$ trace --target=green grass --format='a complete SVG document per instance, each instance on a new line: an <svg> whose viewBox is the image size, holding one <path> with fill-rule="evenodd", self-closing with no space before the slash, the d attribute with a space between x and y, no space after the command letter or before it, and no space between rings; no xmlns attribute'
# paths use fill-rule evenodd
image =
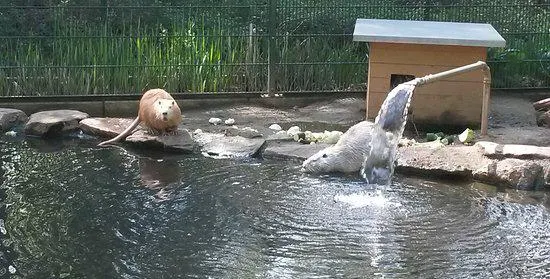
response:
<svg viewBox="0 0 550 279"><path fill-rule="evenodd" d="M125 34L137 34L133 36L116 36L105 27L99 29L79 26L57 26L54 38L45 40L19 41L10 46L12 51L0 58L4 61L10 61L11 68L0 71L0 92L4 95L37 95L94 94L135 94L149 88L161 87L173 92L190 92L221 91L232 89L242 90L245 84L258 86L265 77L250 69L253 65L245 66L248 60L261 62L263 58L258 51L251 55L248 47L258 45L259 37L235 36L227 36L219 26L206 30L201 23L189 21L166 28L142 28L138 25L137 30L122 30Z"/></svg>
<svg viewBox="0 0 550 279"><path fill-rule="evenodd" d="M267 78L266 37L251 33L238 36L230 35L231 30L224 30L219 24L206 28L203 20L193 21L189 20L166 28L159 26L155 28L137 26L124 28L120 33L134 36L117 36L106 26L90 28L85 23L55 27L55 36L51 38L12 41L8 48L13 50L0 55L0 61L9 61L10 69L0 70L0 94L7 96L84 95L95 94L136 94L150 88L160 87L172 92L222 92L267 91ZM350 37L336 41L323 38L287 38L283 39L276 52L279 58L275 63L276 90L345 90L351 84L365 83L366 75L365 47L352 42ZM355 61L359 64L345 64L338 61Z"/></svg>
<svg viewBox="0 0 550 279"><path fill-rule="evenodd" d="M269 25L274 22L276 35L271 43L274 66L272 74L276 91L311 91L322 90L341 91L362 89L367 79L367 44L352 42L351 34L357 17L492 23L507 41L507 48L489 50L488 60L493 72L493 88L550 87L550 12L547 5L536 5L526 1L459 1L455 4L434 2L430 5L397 1L358 1L302 0L296 1L276 1L276 18L269 19L269 8L253 1L227 2L227 8L212 7L196 2L197 8L172 8L168 6L156 8L102 8L88 10L77 7L56 7L52 9L7 9L5 17L0 18L0 35L28 35L32 37L0 39L0 96L80 95L89 94L136 94L150 88L161 87L171 92L234 92L267 90ZM13 20L23 21L21 26L11 24ZM31 19L23 15L27 14L36 15ZM257 3L248 7L244 3Z"/></svg>

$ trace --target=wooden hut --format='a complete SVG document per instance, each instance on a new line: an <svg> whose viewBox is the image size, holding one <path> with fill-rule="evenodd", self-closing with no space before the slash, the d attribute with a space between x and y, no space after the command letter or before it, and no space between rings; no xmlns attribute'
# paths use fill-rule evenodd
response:
<svg viewBox="0 0 550 279"><path fill-rule="evenodd" d="M369 42L368 83L366 98L366 112L368 120L375 118L383 101L390 90L398 84L415 78L437 73L480 61L486 61L488 47L505 47L505 41L497 31L489 24L420 21L365 19L357 19L353 37L354 41ZM480 123L482 106L483 76L482 71L475 71L446 78L440 81L417 88L409 111L416 124L438 124L458 126L468 125L477 127Z"/></svg>

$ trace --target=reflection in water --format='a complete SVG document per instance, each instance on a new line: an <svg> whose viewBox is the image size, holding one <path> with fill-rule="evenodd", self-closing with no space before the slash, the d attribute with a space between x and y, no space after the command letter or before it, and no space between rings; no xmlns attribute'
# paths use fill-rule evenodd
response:
<svg viewBox="0 0 550 279"><path fill-rule="evenodd" d="M234 160L216 160L191 155L165 158L161 161L131 156L116 149L72 146L55 153L43 153L22 143L6 143L10 151L1 153L4 173L2 186L8 206L4 218L14 256L10 262L22 278L366 278L548 278L550 268L550 214L547 207L548 192L501 191L476 185L449 184L408 178L396 177L386 190L367 189L361 178L305 175L289 162ZM169 194L160 202L151 198L151 189Z"/></svg>
<svg viewBox="0 0 550 279"><path fill-rule="evenodd" d="M181 169L177 161L170 159L153 159L144 157L139 159L139 168L141 184L147 188L156 191L155 196L159 201L164 201L170 199L173 193L174 188L177 188L179 182L181 177Z"/></svg>

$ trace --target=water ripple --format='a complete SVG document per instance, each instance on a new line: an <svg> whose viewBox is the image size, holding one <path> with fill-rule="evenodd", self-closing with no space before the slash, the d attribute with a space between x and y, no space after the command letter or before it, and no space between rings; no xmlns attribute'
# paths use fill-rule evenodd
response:
<svg viewBox="0 0 550 279"><path fill-rule="evenodd" d="M548 193L518 192L484 189L466 184L437 182L397 176L387 188L370 188L357 176L313 176L300 173L293 164L245 159L217 160L195 156L151 158L114 150L75 147L48 154L19 145L1 152L3 177L2 186L7 206L4 225L14 257L13 265L18 275L28 278L169 278L174 277L203 278L542 278L550 276L550 215L548 211Z"/></svg>

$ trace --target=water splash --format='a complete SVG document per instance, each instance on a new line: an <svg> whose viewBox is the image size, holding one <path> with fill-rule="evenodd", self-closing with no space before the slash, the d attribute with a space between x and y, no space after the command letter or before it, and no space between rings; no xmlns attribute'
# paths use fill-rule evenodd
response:
<svg viewBox="0 0 550 279"><path fill-rule="evenodd" d="M360 173L363 178L370 184L386 185L390 184L394 169L394 162L398 143L403 133L406 123L408 111L416 84L416 80L400 84L390 91L383 103L375 120L375 124L370 145L371 147L369 154L363 163Z"/></svg>
<svg viewBox="0 0 550 279"><path fill-rule="evenodd" d="M397 202L390 201L388 197L380 190L375 191L362 191L354 193L348 194L338 194L334 196L334 201L344 203L348 205L353 209L367 207L371 207L384 208L389 206L398 207L402 205Z"/></svg>

